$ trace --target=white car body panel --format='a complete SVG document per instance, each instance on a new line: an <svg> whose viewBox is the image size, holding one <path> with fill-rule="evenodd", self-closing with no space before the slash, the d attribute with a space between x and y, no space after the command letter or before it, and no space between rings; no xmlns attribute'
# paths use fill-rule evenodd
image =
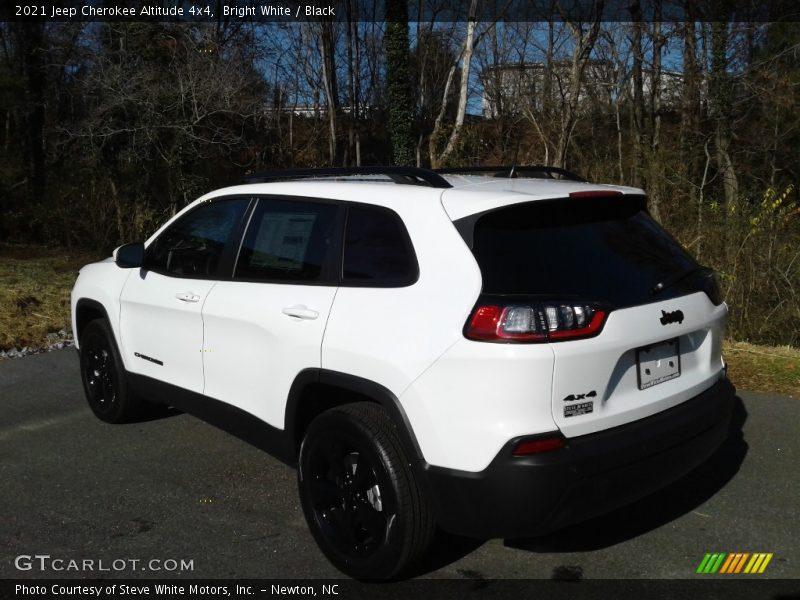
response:
<svg viewBox="0 0 800 600"><path fill-rule="evenodd" d="M203 392L203 331L201 311L207 295L216 284L214 280L204 280L170 277L151 271L133 269L121 293L120 348L128 371L150 377L199 393ZM182 301L178 296L191 298Z"/></svg>
<svg viewBox="0 0 800 600"><path fill-rule="evenodd" d="M703 292L645 305L615 310L610 313L600 335L585 340L567 341L551 344L555 357L552 402L554 420L563 434L568 438L596 432L644 418L677 405L709 388L722 376L724 367L721 356L721 346L727 309L726 305L714 306ZM635 349L679 337L681 373L677 378L640 390L638 386ZM564 416L565 397L582 394L593 390L597 392L597 396L585 400L593 402L593 412L569 417ZM685 316L682 323L660 324L662 312L681 310Z"/></svg>
<svg viewBox="0 0 800 600"><path fill-rule="evenodd" d="M205 375L204 395L226 402L254 415L276 428L283 429L287 395L297 374L306 368L320 368L320 350L325 327L336 290L336 286L318 286L230 281L223 281L218 283L209 295L203 308L203 359ZM299 308L298 314L312 316L314 311L319 316L308 318L289 315L293 306Z"/></svg>
<svg viewBox="0 0 800 600"><path fill-rule="evenodd" d="M101 261L89 264L82 267L71 293L71 317L73 331L78 331L78 326L76 320L76 310L78 301L82 299L91 300L100 304L105 310L108 316L111 327L118 341L120 337L120 297L121 291L127 279L133 271L132 269L120 269L110 257ZM75 346L80 350L80 339L75 335Z"/></svg>
<svg viewBox="0 0 800 600"><path fill-rule="evenodd" d="M514 437L554 431L556 427L551 414L550 403L554 359L551 344L501 344L470 341L462 337L406 390L400 398L410 420L414 425L416 436L426 462L433 465L473 472L483 470L492 460L505 443Z"/></svg>
<svg viewBox="0 0 800 600"><path fill-rule="evenodd" d="M411 286L396 288L340 287L336 296L322 347L322 368L370 379L387 388L397 396L452 345L463 338L462 328L480 292L480 272L472 255L443 210L436 197L426 202L396 202L393 207L405 223L417 256L420 271L418 281ZM414 415L408 415L414 427Z"/></svg>

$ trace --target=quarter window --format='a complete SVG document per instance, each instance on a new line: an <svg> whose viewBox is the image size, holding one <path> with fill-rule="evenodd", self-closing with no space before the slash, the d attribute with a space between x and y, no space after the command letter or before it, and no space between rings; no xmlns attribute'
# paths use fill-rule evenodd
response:
<svg viewBox="0 0 800 600"><path fill-rule="evenodd" d="M410 285L416 281L418 273L416 258L406 230L399 217L392 211L381 207L358 205L349 207L345 236L343 275L343 284L382 287L398 287Z"/></svg>
<svg viewBox="0 0 800 600"><path fill-rule="evenodd" d="M147 248L146 265L149 269L167 274L181 277L208 278L216 275L226 247L240 222L249 201L245 199L218 200L209 204L202 205L188 213L171 225Z"/></svg>

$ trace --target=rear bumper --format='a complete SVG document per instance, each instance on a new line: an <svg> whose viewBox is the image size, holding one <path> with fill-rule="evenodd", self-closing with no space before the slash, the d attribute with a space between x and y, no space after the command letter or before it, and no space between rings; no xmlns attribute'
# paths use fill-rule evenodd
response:
<svg viewBox="0 0 800 600"><path fill-rule="evenodd" d="M682 404L642 420L601 432L569 439L567 448L535 456L513 457L512 452L519 439L509 441L486 469L480 472L468 472L428 466L426 471L440 526L450 532L486 539L496 537L526 537L542 534L609 511L637 500L677 480L707 459L726 440L736 390L725 377L710 388Z"/></svg>

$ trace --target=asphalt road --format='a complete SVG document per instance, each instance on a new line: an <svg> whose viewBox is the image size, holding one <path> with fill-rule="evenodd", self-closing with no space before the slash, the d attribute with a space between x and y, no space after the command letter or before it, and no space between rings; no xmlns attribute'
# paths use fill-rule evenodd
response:
<svg viewBox="0 0 800 600"><path fill-rule="evenodd" d="M0 578L59 577L333 578L341 576L322 556L309 534L298 503L294 471L247 444L188 415L179 414L143 423L111 426L94 419L83 398L74 349L0 362ZM706 552L770 552L775 554L762 578L800 579L800 489L799 448L800 400L741 392L736 428L723 448L695 472L664 491L610 515L538 539L479 542L443 536L419 577L488 580L512 578L557 579L631 578L696 578L695 570ZM88 559L124 568L103 573L43 568L34 561L30 569L16 557L36 554L65 559ZM172 571L172 561L191 561L191 569ZM143 566L155 559L158 572Z"/></svg>

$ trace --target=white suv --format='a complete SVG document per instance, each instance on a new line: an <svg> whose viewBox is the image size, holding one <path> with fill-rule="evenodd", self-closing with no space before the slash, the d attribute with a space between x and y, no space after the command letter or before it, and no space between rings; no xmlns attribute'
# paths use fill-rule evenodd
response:
<svg viewBox="0 0 800 600"><path fill-rule="evenodd" d="M549 168L439 173L413 168L372 168L272 172L253 177L247 184L215 191L188 205L145 242L121 246L110 259L83 267L72 293L72 315L84 386L90 407L99 418L112 423L132 420L150 402L169 404L225 428L298 468L299 493L306 519L319 546L337 568L356 579L396 578L427 549L436 527L480 538L533 536L611 510L671 483L706 459L725 439L735 391L726 378L721 346L727 311L712 273L699 265L648 216L642 190L587 182L567 172Z"/></svg>

